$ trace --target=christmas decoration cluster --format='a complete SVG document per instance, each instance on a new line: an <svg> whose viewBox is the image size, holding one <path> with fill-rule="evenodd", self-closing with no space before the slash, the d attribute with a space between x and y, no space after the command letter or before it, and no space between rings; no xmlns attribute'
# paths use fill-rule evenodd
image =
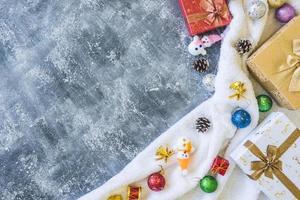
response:
<svg viewBox="0 0 300 200"><path fill-rule="evenodd" d="M200 36L203 32L227 25L229 24L232 18L227 5L226 0L220 0L216 1L210 0L196 0L194 1L180 0L180 4L184 18L185 18L190 35L194 36L192 41L188 47L188 51L194 56L207 56L206 48L208 48L217 42L222 40L223 36L215 34ZM147 177L147 186L151 192L159 192L166 189L170 183L165 172L168 168L167 164L169 160L176 159L182 176L186 176L189 172L189 167L192 161L193 154L196 149L192 140L186 137L180 137L176 145L171 147L167 144L161 144L154 153L157 165L161 168ZM230 165L228 160L224 158L221 152L212 162L209 172L203 177L198 179L200 189L204 192L211 193L217 190L218 186L218 175L224 176ZM269 0L268 3L271 8L275 8L276 18L279 22L286 23L296 16L295 9L284 0ZM231 123L238 129L247 128L251 123L251 116L246 107L244 108L238 107L232 110ZM265 17L268 6L264 1L256 0L246 7L246 12L250 19L254 21L260 20ZM240 80L236 80L227 86L234 93L227 98L233 101L247 101L247 84ZM213 127L213 122L210 121L210 116L206 116L200 115L195 121L194 126L195 134L208 134ZM251 38L237 38L232 47L235 49L238 56L247 56L253 49ZM271 97L265 94L257 95L258 107L260 112L267 112L271 110L273 103ZM200 73L204 73L208 71L210 65L208 59L204 57L197 57L193 64L194 70ZM141 199L141 195L143 190L141 186L132 183L128 188L127 200L136 200ZM202 81L209 92L214 90L214 74L207 74ZM118 194L113 194L107 199L112 200L121 200L122 196ZM214 12L213 17L209 17L211 12ZM203 8L213 8L206 10ZM206 5L203 7L198 5ZM214 5L218 3L217 7ZM207 22L210 22L208 26Z"/></svg>

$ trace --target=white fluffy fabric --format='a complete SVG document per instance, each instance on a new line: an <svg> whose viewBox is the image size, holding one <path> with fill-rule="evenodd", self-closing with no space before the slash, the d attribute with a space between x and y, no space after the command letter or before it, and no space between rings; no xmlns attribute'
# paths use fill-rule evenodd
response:
<svg viewBox="0 0 300 200"><path fill-rule="evenodd" d="M216 199L225 200L245 200L266 199L256 188L254 183L249 179L237 168L229 157L230 153L251 130L256 127L259 121L259 114L252 82L256 91L262 94L263 90L255 81L249 79L245 63L246 57L241 57L232 46L239 38L250 38L255 46L266 39L281 26L274 19L274 10L268 10L266 15L262 19L255 21L250 20L245 13L247 4L255 0L229 0L229 7L233 17L231 24L225 29L225 36L222 42L218 72L216 79L214 96L197 107L165 132L163 133L144 150L133 159L123 170L100 187L80 198L80 200L106 200L110 195L117 194L121 194L126 198L128 185L137 185L143 187L143 194L142 199L153 200L172 200L176 199L189 200L197 199L210 200ZM155 161L155 151L159 146L164 145L174 146L180 136L185 136L192 140L193 145L196 149L192 156L192 161L187 175L183 177L176 161L176 156L173 156L166 165L163 161ZM216 176L219 186L216 192L209 194L203 193L199 188L198 183L201 177L205 176L208 172L213 159L229 144L224 157L230 161L230 166L225 176ZM247 128L238 130L231 124L231 117L232 111L239 107L245 109L251 114L252 120L251 124ZM165 189L159 192L153 192L149 190L146 182L149 175L160 170L159 164L165 169L165 176L167 183ZM246 85L247 91L244 99L238 101L228 98L233 92L229 89L229 85L236 81L243 81ZM212 123L212 127L206 134L200 134L196 131L194 123L196 119L201 116L206 116ZM273 110L280 110L284 112L300 127L300 111L290 111L278 108L275 104ZM289 2L300 12L300 4L299 0L293 0ZM267 4L266 0L263 1Z"/></svg>

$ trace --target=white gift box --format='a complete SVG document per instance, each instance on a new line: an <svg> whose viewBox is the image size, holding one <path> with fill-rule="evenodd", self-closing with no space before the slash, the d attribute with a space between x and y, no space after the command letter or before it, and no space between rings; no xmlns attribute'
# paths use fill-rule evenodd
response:
<svg viewBox="0 0 300 200"><path fill-rule="evenodd" d="M252 179L256 182L258 187L272 200L300 200L300 132L292 122L282 113L277 112L269 115L242 143L231 155L239 167Z"/></svg>

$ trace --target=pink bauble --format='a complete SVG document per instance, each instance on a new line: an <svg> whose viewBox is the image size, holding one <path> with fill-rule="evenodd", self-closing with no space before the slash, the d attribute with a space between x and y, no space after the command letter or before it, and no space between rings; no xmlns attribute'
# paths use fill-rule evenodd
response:
<svg viewBox="0 0 300 200"><path fill-rule="evenodd" d="M296 16L296 12L294 7L287 3L285 3L285 4L276 10L276 18L279 22L283 23L287 23L289 21L294 17Z"/></svg>
<svg viewBox="0 0 300 200"><path fill-rule="evenodd" d="M164 176L158 172L156 173L151 174L148 178L148 183L147 181L149 188L153 191L160 191L164 189L166 181L165 180Z"/></svg>

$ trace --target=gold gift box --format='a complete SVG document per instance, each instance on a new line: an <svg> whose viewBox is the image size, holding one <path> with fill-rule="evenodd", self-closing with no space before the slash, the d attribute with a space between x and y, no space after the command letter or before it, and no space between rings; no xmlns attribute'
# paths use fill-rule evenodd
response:
<svg viewBox="0 0 300 200"><path fill-rule="evenodd" d="M300 16L293 19L287 24L283 27L274 35L266 42L254 53L248 58L247 63L249 68L252 73L262 85L276 100L281 106L294 110L300 108L300 91L291 90L291 86L290 86L292 79L294 84L293 89L295 86L300 87L300 76L293 76L296 71L300 72L300 56L295 55L294 50L295 45L295 40L299 40L296 42L300 49ZM294 66L290 66L290 61L287 60L291 58L294 59L292 65Z"/></svg>

